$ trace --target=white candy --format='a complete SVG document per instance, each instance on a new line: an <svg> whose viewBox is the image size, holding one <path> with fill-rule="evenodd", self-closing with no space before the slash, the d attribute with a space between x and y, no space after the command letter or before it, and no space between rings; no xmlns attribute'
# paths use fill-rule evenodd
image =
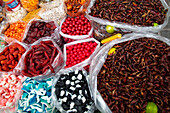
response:
<svg viewBox="0 0 170 113"><path fill-rule="evenodd" d="M85 103L86 102L86 98L84 97L82 97L82 102Z"/></svg>
<svg viewBox="0 0 170 113"><path fill-rule="evenodd" d="M82 94L82 90L79 90L79 94Z"/></svg>
<svg viewBox="0 0 170 113"><path fill-rule="evenodd" d="M76 104L73 102L71 102L70 107L71 110L74 106Z"/></svg>
<svg viewBox="0 0 170 113"><path fill-rule="evenodd" d="M80 80L82 79L82 75L80 74L76 77Z"/></svg>
<svg viewBox="0 0 170 113"><path fill-rule="evenodd" d="M71 86L70 89L74 91L76 88Z"/></svg>
<svg viewBox="0 0 170 113"><path fill-rule="evenodd" d="M77 95L75 94L71 96L72 101L76 96L77 98Z"/></svg>
<svg viewBox="0 0 170 113"><path fill-rule="evenodd" d="M65 91L62 90L60 94L60 96L64 96L65 92Z"/></svg>
<svg viewBox="0 0 170 113"><path fill-rule="evenodd" d="M81 95L79 95L78 97L79 101L81 99Z"/></svg>
<svg viewBox="0 0 170 113"><path fill-rule="evenodd" d="M78 74L79 70L75 70L75 74Z"/></svg>
<svg viewBox="0 0 170 113"><path fill-rule="evenodd" d="M74 76L72 76L72 80L76 80L76 77Z"/></svg>
<svg viewBox="0 0 170 113"><path fill-rule="evenodd" d="M76 88L80 88L81 87L78 83L76 86Z"/></svg>
<svg viewBox="0 0 170 113"><path fill-rule="evenodd" d="M73 82L71 82L72 87L75 83Z"/></svg>
<svg viewBox="0 0 170 113"><path fill-rule="evenodd" d="M86 108L89 109L90 109L91 106L87 105Z"/></svg>
<svg viewBox="0 0 170 113"><path fill-rule="evenodd" d="M76 84L80 82L81 81L77 80L75 82Z"/></svg>
<svg viewBox="0 0 170 113"><path fill-rule="evenodd" d="M70 84L70 80L67 80L65 84L67 85Z"/></svg>
<svg viewBox="0 0 170 113"><path fill-rule="evenodd" d="M65 97L61 100L64 102L68 101L67 100L67 97Z"/></svg>

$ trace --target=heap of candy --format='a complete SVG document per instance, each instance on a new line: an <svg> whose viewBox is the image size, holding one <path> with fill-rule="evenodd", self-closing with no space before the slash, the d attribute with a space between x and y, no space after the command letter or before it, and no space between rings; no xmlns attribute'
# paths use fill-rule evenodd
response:
<svg viewBox="0 0 170 113"><path fill-rule="evenodd" d="M4 73L3 75L2 73L2 78L0 78L0 106L3 107L10 107L10 108L14 107L14 105L21 92L20 93L22 85L21 83L24 78L21 75L17 76L13 74Z"/></svg>
<svg viewBox="0 0 170 113"><path fill-rule="evenodd" d="M51 106L52 100L51 101L52 95L51 97L52 81L54 79L50 78L49 78L45 80L41 81L37 81L30 78L28 78L24 81L22 91L23 89L23 94L21 98L21 100L19 100L18 107L18 111L16 112L21 113L25 112L27 113L31 112L32 113L39 113L37 112L41 113L45 112L46 113L50 112L51 113L53 106Z"/></svg>
<svg viewBox="0 0 170 113"><path fill-rule="evenodd" d="M76 70L75 72L72 72L64 74L61 75L55 86L55 93L57 97L59 103L65 111L72 112L82 113L86 113L90 110L93 103L92 99L91 101L90 91L89 91L87 82L83 71Z"/></svg>

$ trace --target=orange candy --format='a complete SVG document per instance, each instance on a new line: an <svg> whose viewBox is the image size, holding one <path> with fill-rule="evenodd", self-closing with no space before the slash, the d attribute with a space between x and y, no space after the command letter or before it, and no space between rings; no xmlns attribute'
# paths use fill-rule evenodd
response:
<svg viewBox="0 0 170 113"><path fill-rule="evenodd" d="M5 37L9 37L5 40L9 43L15 39L19 41L23 41L22 40L26 26L27 24L24 22L19 22L21 21L14 23L10 25L8 29L6 30L4 34L7 36ZM10 39L11 38L13 39Z"/></svg>

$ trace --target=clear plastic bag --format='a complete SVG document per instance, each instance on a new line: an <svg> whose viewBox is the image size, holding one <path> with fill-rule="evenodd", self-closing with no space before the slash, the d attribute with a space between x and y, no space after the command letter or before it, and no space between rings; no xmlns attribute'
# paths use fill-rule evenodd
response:
<svg viewBox="0 0 170 113"><path fill-rule="evenodd" d="M142 34L132 33L130 34L124 35L121 39L117 39L112 41L107 44L104 44L101 48L100 46L100 50L92 60L90 67L90 76L89 78L90 88L93 93L93 95L96 106L101 112L106 113L112 113L111 111L100 94L97 89L97 76L101 69L103 65L104 64L108 54L108 51L116 44L131 40L138 39L144 37L152 38L163 41L164 42L168 44L169 46L170 44L170 40L164 37L154 34L149 34L151 33L146 34Z"/></svg>
<svg viewBox="0 0 170 113"><path fill-rule="evenodd" d="M57 49L58 53L56 57L54 59L53 63L51 64L54 69L55 73L59 71L59 70L63 68L64 63L63 54L59 46L55 43L53 39L49 37L46 37L42 38L38 40L32 44L30 46L26 51L21 58L21 61L20 59L18 67L22 67L20 69L20 73L24 68L24 61L25 57L30 50L31 50L33 45L37 45L40 44L41 41L49 41L49 40L53 42L53 44ZM42 80L50 77L54 75L49 68L47 71L42 74L39 75L34 77L30 77L36 80Z"/></svg>
<svg viewBox="0 0 170 113"><path fill-rule="evenodd" d="M10 23L12 23L22 20L22 18L24 18L26 16L27 12L22 6L19 10L15 11L7 11L6 13L7 21Z"/></svg>
<svg viewBox="0 0 170 113"><path fill-rule="evenodd" d="M61 27L63 23L67 17L65 17L60 24L60 35L64 37L64 38L68 38L74 40L80 40L88 38L91 36L92 36L93 30L93 26L91 29L89 33L87 34L89 35L77 35L73 36L66 34L65 34L61 31Z"/></svg>
<svg viewBox="0 0 170 113"><path fill-rule="evenodd" d="M106 30L106 25L103 25L94 21L91 21L92 24L94 29L94 38L98 40L98 41L102 41L104 39L117 34L118 33L122 34L122 36L129 33L131 33L133 32L125 29L122 29L114 27L114 32L112 33L108 33Z"/></svg>
<svg viewBox="0 0 170 113"><path fill-rule="evenodd" d="M14 23L9 24L11 23L6 23L3 28L1 32L2 36L3 34L4 39L7 43L11 43L14 39L15 40L21 41L26 31L26 29L27 25L25 25L28 24L22 21L18 21ZM20 38L17 39L9 37L6 36L5 33L6 32L9 27L10 29L11 24L12 25L16 23L21 23L26 24L24 25L25 27L23 28L25 28L23 33L21 34ZM10 32L11 32L11 31L10 30Z"/></svg>
<svg viewBox="0 0 170 113"><path fill-rule="evenodd" d="M32 0L34 1L30 0L21 0L21 3L23 7L24 8L28 11L32 11L38 8L39 1L37 0Z"/></svg>
<svg viewBox="0 0 170 113"><path fill-rule="evenodd" d="M84 68L79 67L77 68L73 68L75 69L71 68L65 69L59 71L55 76L53 81L52 90L51 95L52 93L52 101L53 99L52 104L54 104L54 105L60 112L64 113L68 113L70 112L66 112L61 106L58 101L57 97L55 93L55 86L61 75L62 74L73 72L76 70L82 70L84 75L86 78L88 86L89 87L88 77L87 73L84 69ZM89 113L93 113L95 110L95 104L93 104L92 103L91 108L88 112ZM90 94L92 98L93 99L91 90L89 89L90 90Z"/></svg>
<svg viewBox="0 0 170 113"><path fill-rule="evenodd" d="M27 38L27 35L31 25L33 21L38 21L47 23L48 22L54 22L54 23L56 27L56 30L55 28L54 32L50 37L55 40L58 45L62 45L62 41L59 34L59 28L58 24L54 21L47 21L39 19L32 19L28 24L25 30L25 33L23 37L22 42ZM42 36L40 39L43 38Z"/></svg>
<svg viewBox="0 0 170 113"><path fill-rule="evenodd" d="M88 18L90 19L88 20L92 20L98 23L105 25L111 25L118 28L121 28L136 32L157 32L164 28L167 24L168 23L168 19L170 14L170 8L167 4L165 0L160 0L165 9L168 9L168 11L166 15L166 17L163 24L159 25L154 27L155 26L146 26L148 27L143 26L131 25L126 23L116 22L112 22L108 20L105 20L100 18L94 17L88 14L91 12L90 8L92 7L96 0L91 0L90 4L87 9L86 13Z"/></svg>
<svg viewBox="0 0 170 113"><path fill-rule="evenodd" d="M40 0L39 6L43 8L49 9L60 6L61 4L62 2L63 4L63 0Z"/></svg>
<svg viewBox="0 0 170 113"><path fill-rule="evenodd" d="M88 63L89 65L91 61L94 56L97 52L100 46L100 41L99 43L96 39L92 38L88 38L90 39L81 40L72 42L64 45L64 59L65 63L67 59L66 48L66 47L80 43L87 42L89 42L93 41L97 43L98 44L95 49L95 50L90 56L90 57L83 61L69 68L75 69L73 68L81 67L82 68L88 65Z"/></svg>
<svg viewBox="0 0 170 113"><path fill-rule="evenodd" d="M72 1L68 0L64 0L65 6L66 4L67 13L69 16L74 17L78 16L82 14L84 14L87 9L88 6L90 2L90 0L84 0L74 1L70 0Z"/></svg>
<svg viewBox="0 0 170 113"><path fill-rule="evenodd" d="M28 49L27 45L24 44L16 40L13 40L10 44L0 51L0 53L4 51L2 50L5 50L6 47L10 47L8 46L15 44L13 43L18 43L20 45L24 48L25 48L26 51ZM19 67L19 63L21 59L20 57L20 60L19 60L17 65L16 66L13 70L14 71L9 71L8 74L10 72L15 74L19 74L18 73L21 67ZM6 72L4 71L0 71L0 74ZM23 54L22 55L23 57Z"/></svg>

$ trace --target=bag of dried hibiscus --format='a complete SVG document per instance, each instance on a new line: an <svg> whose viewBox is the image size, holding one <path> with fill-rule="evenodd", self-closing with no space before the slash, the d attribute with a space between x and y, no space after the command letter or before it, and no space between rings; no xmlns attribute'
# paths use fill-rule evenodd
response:
<svg viewBox="0 0 170 113"><path fill-rule="evenodd" d="M93 59L90 68L90 75L89 80L90 84L90 88L93 93L94 100L97 107L101 112L110 113L115 112L113 113L124 112L145 112L148 102L154 102L158 108L158 112L168 112L169 110L168 98L170 98L170 93L168 93L169 76L167 76L170 72L169 68L170 62L168 59L170 54L170 40L164 37L154 34L139 34L134 33L125 35L122 39L118 39L111 42L102 46L101 49Z"/></svg>
<svg viewBox="0 0 170 113"><path fill-rule="evenodd" d="M63 67L64 61L62 52L58 45L54 42L54 40L49 37L45 37L40 39L39 40L32 44L26 52L21 59L20 64L21 68L22 66L21 71L22 75L33 78L37 80L41 80L45 78L47 78L53 76L52 72L53 73L55 73L57 72Z"/></svg>

